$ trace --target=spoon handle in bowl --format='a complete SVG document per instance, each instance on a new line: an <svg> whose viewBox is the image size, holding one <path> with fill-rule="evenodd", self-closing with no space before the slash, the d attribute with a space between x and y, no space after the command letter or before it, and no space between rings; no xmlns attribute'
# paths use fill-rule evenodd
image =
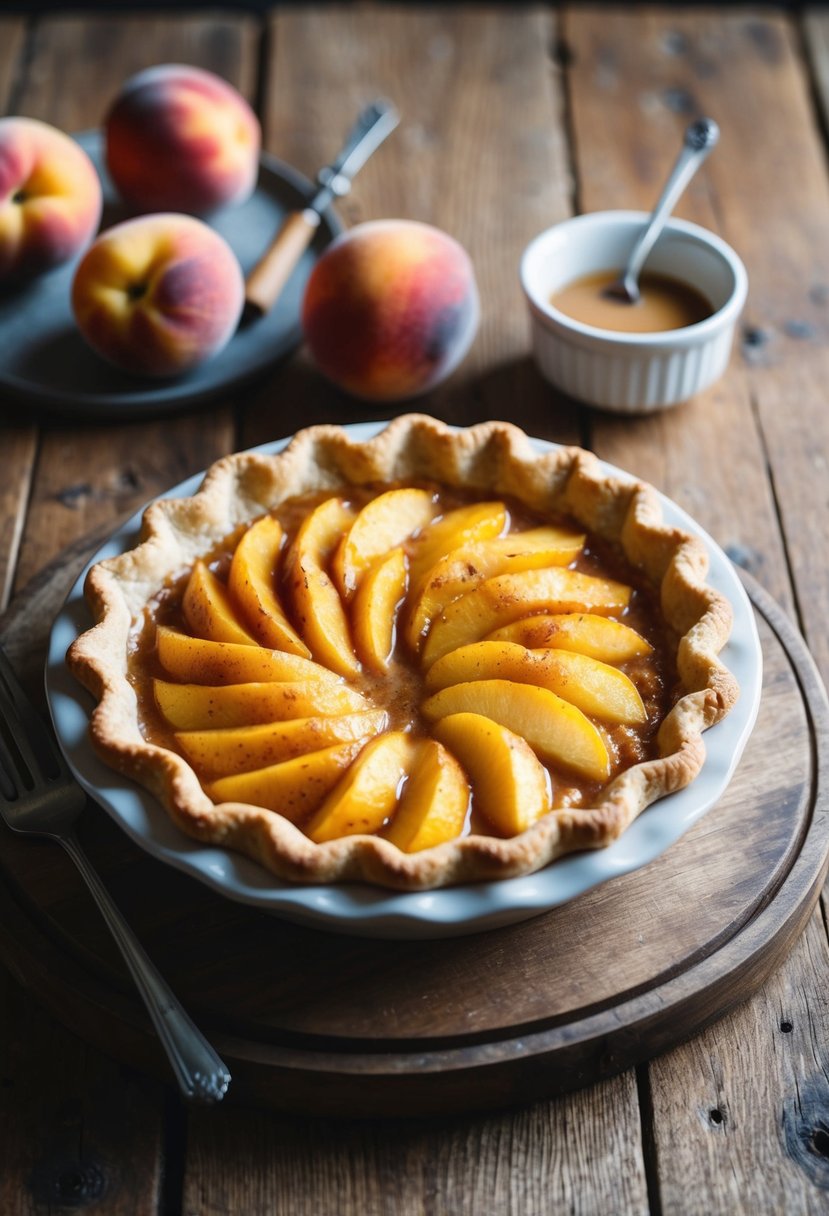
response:
<svg viewBox="0 0 829 1216"><path fill-rule="evenodd" d="M634 288L633 299L638 296L638 281L645 261L662 230L665 222L691 179L717 143L719 136L719 128L713 120L704 118L690 125L686 131L682 147L660 197L655 206L648 222L630 253L624 275L626 286L631 280Z"/></svg>

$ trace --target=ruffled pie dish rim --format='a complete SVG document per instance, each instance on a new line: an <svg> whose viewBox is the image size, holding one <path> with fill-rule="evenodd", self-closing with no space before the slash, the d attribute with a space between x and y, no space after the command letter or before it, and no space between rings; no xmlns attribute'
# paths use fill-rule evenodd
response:
<svg viewBox="0 0 829 1216"><path fill-rule="evenodd" d="M737 681L718 658L731 630L732 612L728 598L706 583L709 556L701 538L664 521L658 493L644 481L604 474L598 459L579 448L560 447L539 452L524 433L510 423L492 422L455 430L425 415L400 416L367 441L355 438L339 426L314 426L298 432L279 453L241 452L223 458L211 466L194 496L158 499L145 510L138 545L95 564L87 574L84 593L96 624L73 641L66 656L70 670L98 701L89 721L93 748L107 764L151 791L186 835L208 845L236 850L264 866L277 880L300 885L363 882L400 891L422 891L529 875L570 852L607 847L620 836L647 805L692 783L706 758L703 731L723 718L738 698ZM469 836L408 855L378 837L354 836L316 845L277 813L239 803L214 804L205 794L192 767L177 753L147 742L141 734L134 692L127 678L127 646L131 623L169 576L187 568L240 528L294 495L363 484L424 480L513 497L541 516L567 514L592 533L619 545L627 559L659 588L663 614L680 639L676 663L685 692L664 719L658 734L662 756L627 768L608 784L601 800L592 808L555 810L518 837Z"/></svg>

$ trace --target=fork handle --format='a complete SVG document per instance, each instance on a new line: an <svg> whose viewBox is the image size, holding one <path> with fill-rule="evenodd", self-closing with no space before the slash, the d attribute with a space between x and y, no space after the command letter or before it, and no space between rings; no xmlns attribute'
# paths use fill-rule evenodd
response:
<svg viewBox="0 0 829 1216"><path fill-rule="evenodd" d="M268 248L246 278L245 300L248 313L255 316L263 316L273 308L295 267L316 233L320 223L320 215L313 209L307 208L290 214Z"/></svg>
<svg viewBox="0 0 829 1216"><path fill-rule="evenodd" d="M221 1059L191 1020L150 960L72 832L57 837L77 866L119 948L148 1011L171 1065L182 1095L188 1101L211 1105L221 1101L230 1083L230 1073Z"/></svg>

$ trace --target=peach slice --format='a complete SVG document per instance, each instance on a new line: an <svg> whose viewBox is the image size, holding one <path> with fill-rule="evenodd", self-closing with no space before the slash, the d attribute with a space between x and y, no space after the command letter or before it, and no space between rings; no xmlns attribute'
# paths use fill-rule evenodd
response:
<svg viewBox="0 0 829 1216"><path fill-rule="evenodd" d="M342 679L320 665L294 654L264 648L258 645L217 642L192 637L165 626L159 626L156 633L157 651L160 663L167 673L179 681L200 684L240 684L249 682L320 681L339 684Z"/></svg>
<svg viewBox="0 0 829 1216"><path fill-rule="evenodd" d="M424 662L430 664L457 647L479 640L495 629L534 612L549 611L552 606L560 611L585 611L591 609L599 614L621 613L627 607L631 593L631 587L609 579L595 577L561 567L551 567L504 574L486 580L467 594L447 605L441 616L433 622L423 649Z"/></svg>
<svg viewBox="0 0 829 1216"><path fill-rule="evenodd" d="M176 740L183 753L200 774L211 778L262 768L341 743L375 737L388 727L388 715L382 710L369 710L335 717L310 717L255 726L207 730L180 731L176 735Z"/></svg>
<svg viewBox="0 0 829 1216"><path fill-rule="evenodd" d="M500 679L530 684L549 689L587 714L612 724L642 724L648 719L640 694L629 677L616 668L581 654L550 649L530 650L511 642L483 641L461 647L445 655L432 666L426 676L425 687L428 692L434 692L453 684L477 680Z"/></svg>
<svg viewBox="0 0 829 1216"><path fill-rule="evenodd" d="M234 727L300 718L316 715L339 714L368 709L368 704L360 694L341 684L331 685L321 681L300 681L277 683L249 683L219 686L171 683L156 678L153 682L156 703L161 713L175 730L202 730L214 727Z"/></svg>
<svg viewBox="0 0 829 1216"><path fill-rule="evenodd" d="M229 591L258 641L264 646L289 652L307 659L311 657L310 651L288 621L276 592L276 578L284 532L278 520L270 516L265 516L252 525L241 539L233 555L228 581Z"/></svg>
<svg viewBox="0 0 829 1216"><path fill-rule="evenodd" d="M584 543L585 535L568 530L550 527L536 529L449 551L426 572L414 597L405 632L406 642L414 651L419 648L430 622L440 615L449 603L469 593L487 579L503 574L553 566L567 566L580 552Z"/></svg>
<svg viewBox="0 0 829 1216"><path fill-rule="evenodd" d="M516 621L489 634L485 640L514 642L529 648L552 648L577 652L604 662L618 664L651 653L653 648L647 640L629 626L602 616L584 613L538 615Z"/></svg>
<svg viewBox="0 0 829 1216"><path fill-rule="evenodd" d="M586 539L585 533L566 526L544 525L536 528L511 533L498 539L497 546L507 554L512 555L534 551L552 550L556 555L556 559L549 564L564 565L578 556L583 549Z"/></svg>
<svg viewBox="0 0 829 1216"><path fill-rule="evenodd" d="M348 599L354 594L363 575L377 558L386 554L428 523L433 518L437 509L429 492L421 489L405 488L385 492L365 505L359 513L335 553L332 565L332 575L341 593Z"/></svg>
<svg viewBox="0 0 829 1216"><path fill-rule="evenodd" d="M343 534L354 520L354 513L341 499L331 498L319 505L302 523L286 559L286 586L292 598L300 634L316 660L331 669L345 676L355 676L359 671L359 665L353 650L349 625L339 593L326 571L333 552Z"/></svg>
<svg viewBox="0 0 829 1216"><path fill-rule="evenodd" d="M185 621L193 634L207 640L255 646L256 640L239 622L226 588L203 561L197 561L189 578L182 604Z"/></svg>
<svg viewBox="0 0 829 1216"><path fill-rule="evenodd" d="M384 558L378 558L363 577L354 598L352 616L355 647L363 663L376 672L383 673L388 671L390 658L394 647L397 612L405 595L407 583L406 557L401 546Z"/></svg>
<svg viewBox="0 0 829 1216"><path fill-rule="evenodd" d="M385 733L367 744L354 764L327 797L304 830L313 841L320 843L356 834L373 834L381 829L397 805L400 786L414 765L421 744L408 734L397 731Z"/></svg>
<svg viewBox="0 0 829 1216"><path fill-rule="evenodd" d="M426 527L414 543L410 557L410 583L413 588L417 588L429 569L444 555L457 548L499 537L508 524L508 514L503 502L485 502L457 508Z"/></svg>
<svg viewBox="0 0 829 1216"><path fill-rule="evenodd" d="M551 810L551 785L549 775L525 740L504 726L478 713L462 712L449 715L438 722L434 728L435 735L461 762L472 782L476 808L502 835L509 837L519 834Z"/></svg>
<svg viewBox="0 0 829 1216"><path fill-rule="evenodd" d="M364 745L361 739L330 747L247 773L224 777L205 786L208 796L216 802L234 801L262 807L277 812L295 824L316 810Z"/></svg>
<svg viewBox="0 0 829 1216"><path fill-rule="evenodd" d="M470 712L482 714L522 737L543 761L564 766L589 779L603 781L610 776L610 762L606 746L598 730L582 711L547 689L498 679L491 679L453 685L434 694L422 704L422 712L431 721L437 721L452 714Z"/></svg>
<svg viewBox="0 0 829 1216"><path fill-rule="evenodd" d="M420 754L405 785L397 808L389 825L381 834L404 852L413 853L455 839L462 834L469 808L470 788L463 770L454 757L436 740L424 740Z"/></svg>

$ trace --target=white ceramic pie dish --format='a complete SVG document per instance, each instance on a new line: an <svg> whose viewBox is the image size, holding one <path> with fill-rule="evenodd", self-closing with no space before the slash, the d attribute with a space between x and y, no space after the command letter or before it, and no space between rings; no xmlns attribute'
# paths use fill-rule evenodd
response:
<svg viewBox="0 0 829 1216"><path fill-rule="evenodd" d="M665 519L701 536L710 551L710 583L728 597L734 608L734 632L721 657L740 683L740 699L726 718L704 734L708 756L699 775L688 788L652 804L609 849L564 857L538 873L510 880L414 893L398 893L366 885L296 886L281 883L254 862L236 853L199 844L183 834L149 793L101 763L89 742L88 727L93 700L69 673L63 658L70 643L92 623L83 596L83 571L52 628L46 671L46 694L59 742L78 780L136 842L155 857L182 870L226 896L301 923L338 932L385 938L425 938L470 934L527 919L570 900L611 877L640 868L662 853L717 801L726 788L754 724L761 699L762 654L751 604L727 556L676 504L662 498ZM96 553L90 563L126 550L136 543L143 508ZM345 427L353 439L367 439L382 428L383 422ZM188 496L199 487L200 474L166 492L164 497ZM279 451L289 439L263 445L260 451ZM604 471L627 476L607 464ZM540 450L553 446L533 439Z"/></svg>
<svg viewBox="0 0 829 1216"><path fill-rule="evenodd" d="M586 403L617 412L635 414L652 412L684 401L708 387L722 374L729 360L735 328L746 299L748 279L741 259L722 239L698 225L671 218L647 259L647 269L695 287L711 303L712 315L695 324L673 330L649 334L612 331L581 323L557 309L549 300L555 292L583 276L622 267L648 216L645 212L609 211L580 215L545 230L527 246L520 263L520 279L530 312L534 356L543 377L567 394Z"/></svg>

